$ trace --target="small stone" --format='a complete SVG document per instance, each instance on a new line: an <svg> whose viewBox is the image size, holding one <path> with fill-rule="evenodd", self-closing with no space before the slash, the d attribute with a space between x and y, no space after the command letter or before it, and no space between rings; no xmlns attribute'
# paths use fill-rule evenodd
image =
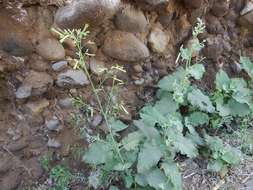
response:
<svg viewBox="0 0 253 190"><path fill-rule="evenodd" d="M240 14L243 16L244 15L252 11L253 11L253 1L247 1L246 5L245 6L242 10Z"/></svg>
<svg viewBox="0 0 253 190"><path fill-rule="evenodd" d="M105 54L111 57L122 61L131 62L137 62L142 60L148 58L150 54L148 49L144 43L137 38L131 33L119 31L114 31L107 36L105 41L104 43L103 50Z"/></svg>
<svg viewBox="0 0 253 190"><path fill-rule="evenodd" d="M53 80L51 76L46 73L42 72L39 72L31 71L28 76L24 79L22 86L17 90L23 92L23 94L21 92L21 95L27 95L29 94L29 87L31 87L31 96L38 96L44 94L53 84ZM20 95L19 93L18 95ZM27 91L24 91L25 90Z"/></svg>
<svg viewBox="0 0 253 190"><path fill-rule="evenodd" d="M211 10L211 13L216 16L218 17L222 17L226 15L228 13L229 9L229 4L230 4L229 2L231 1L217 0L216 1L213 6Z"/></svg>
<svg viewBox="0 0 253 190"><path fill-rule="evenodd" d="M69 88L78 87L88 85L90 83L87 77L84 73L83 71L79 70L69 70L65 72L58 75L56 83L58 87L62 87Z"/></svg>
<svg viewBox="0 0 253 190"><path fill-rule="evenodd" d="M133 68L134 71L138 73L142 73L143 71L142 66L140 65L134 65Z"/></svg>
<svg viewBox="0 0 253 190"><path fill-rule="evenodd" d="M169 0L140 0L151 5L155 5L155 6L160 4L163 3L167 2Z"/></svg>
<svg viewBox="0 0 253 190"><path fill-rule="evenodd" d="M60 99L58 102L59 106L62 108L68 108L66 109L71 108L73 107L72 101L72 98L63 98L65 99Z"/></svg>
<svg viewBox="0 0 253 190"><path fill-rule="evenodd" d="M43 40L39 42L39 44L36 48L37 53L41 56L47 60L51 61L55 61L64 59L65 57L65 51L61 43L55 39L51 38L53 39L47 38L49 39L43 39Z"/></svg>
<svg viewBox="0 0 253 190"><path fill-rule="evenodd" d="M61 71L66 68L67 68L68 64L68 62L64 60L62 61L55 62L52 66L52 69L55 71Z"/></svg>
<svg viewBox="0 0 253 190"><path fill-rule="evenodd" d="M149 40L149 44L152 50L156 53L162 53L166 50L169 40L169 38L161 29L157 28L153 28L153 29L150 34L149 37L148 42Z"/></svg>
<svg viewBox="0 0 253 190"><path fill-rule="evenodd" d="M95 115L91 123L92 128L93 127L96 127L102 123L103 119L103 118L100 114L96 114L98 115Z"/></svg>
<svg viewBox="0 0 253 190"><path fill-rule="evenodd" d="M6 149L10 150L8 151L14 152L19 151L27 147L28 145L28 143L27 142L23 140L18 140L20 141L12 142L6 146Z"/></svg>
<svg viewBox="0 0 253 190"><path fill-rule="evenodd" d="M50 120L46 120L45 124L48 129L52 131L58 131L60 126L60 123L57 117L55 116Z"/></svg>
<svg viewBox="0 0 253 190"><path fill-rule="evenodd" d="M1 174L5 173L11 169L14 163L12 161L11 157L7 156L2 156L1 154L0 163L0 174Z"/></svg>
<svg viewBox="0 0 253 190"><path fill-rule="evenodd" d="M90 61L89 65L90 67L91 72L98 76L100 76L104 74L106 69L104 65L104 62L94 59L96 58L91 58Z"/></svg>
<svg viewBox="0 0 253 190"><path fill-rule="evenodd" d="M142 77L141 79L135 80L134 83L135 85L140 86L144 84L145 81Z"/></svg>
<svg viewBox="0 0 253 190"><path fill-rule="evenodd" d="M61 143L55 139L49 139L47 145L48 147L53 148L60 148L61 147Z"/></svg>
<svg viewBox="0 0 253 190"><path fill-rule="evenodd" d="M203 3L203 0L184 0L184 3L187 8L191 8L196 9L201 7Z"/></svg>
<svg viewBox="0 0 253 190"><path fill-rule="evenodd" d="M76 1L71 1L71 3L66 6L59 9L58 10L55 15L55 24L59 27L63 29L70 28L82 28L87 24L91 25L92 26L97 26L104 22L106 20L112 17L114 14L118 9L121 1L119 0L89 0L81 1L83 0L80 0Z"/></svg>
<svg viewBox="0 0 253 190"><path fill-rule="evenodd" d="M141 32L145 32L147 28L148 24L147 20L145 17L143 12L132 7L128 6L117 14L115 19L115 23L118 28L119 29L128 32L134 32L136 33Z"/></svg>
<svg viewBox="0 0 253 190"><path fill-rule="evenodd" d="M29 113L27 114L30 114L34 116L38 115L43 112L44 109L49 106L49 101L45 99L40 99L42 100L33 101L29 102L24 106L26 111Z"/></svg>
<svg viewBox="0 0 253 190"><path fill-rule="evenodd" d="M23 85L25 86L20 86L15 93L16 98L19 99L24 99L30 97L32 92L32 88L31 86L27 86Z"/></svg>

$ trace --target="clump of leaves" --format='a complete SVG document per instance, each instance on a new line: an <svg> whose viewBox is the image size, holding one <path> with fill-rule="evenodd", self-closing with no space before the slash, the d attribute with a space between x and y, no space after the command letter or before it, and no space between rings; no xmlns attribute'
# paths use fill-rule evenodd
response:
<svg viewBox="0 0 253 190"><path fill-rule="evenodd" d="M69 190L69 184L72 178L72 174L67 169L60 165L56 165L58 166L53 167L50 172L49 174L49 178L53 181L53 187L52 187L48 190Z"/></svg>
<svg viewBox="0 0 253 190"><path fill-rule="evenodd" d="M107 124L112 133L103 139L99 137L91 144L88 150L83 157L84 162L88 163L95 168L89 179L89 184L96 189L100 187L110 187L112 181L123 181L126 188L136 187L145 189L166 190L178 190L182 189L182 182L180 169L174 159L178 153L191 158L198 156L200 147L207 149L207 156L211 161L207 169L214 171L219 171L228 166L236 164L240 161L239 156L232 157L233 154L241 155L237 150L225 144L217 137L208 136L205 131L211 124L215 117L226 120L231 116L231 120L238 116L243 117L251 113L251 98L244 98L249 96L247 86L242 79L230 79L223 70L216 75L216 89L212 96L191 83L195 80L201 80L205 71L205 67L201 63L192 64L192 52L197 48L201 49L204 45L197 40L189 49L181 47L179 57L186 66L180 67L173 73L161 79L158 84L159 89L156 96L157 98L155 102L145 105L139 113L140 119L134 121L133 126L136 130L119 139L119 132L129 127L118 120L112 120ZM200 20L193 32L194 39L205 29L203 24ZM238 110L243 108L243 112ZM112 138L112 134L116 138Z"/></svg>

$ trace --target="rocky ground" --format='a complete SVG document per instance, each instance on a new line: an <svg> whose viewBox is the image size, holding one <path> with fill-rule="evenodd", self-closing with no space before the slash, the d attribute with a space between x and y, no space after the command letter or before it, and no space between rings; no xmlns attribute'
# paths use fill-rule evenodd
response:
<svg viewBox="0 0 253 190"><path fill-rule="evenodd" d="M124 85L119 88L120 97L130 115L126 116L120 116L124 122L130 122L144 103L152 99L158 79L178 67L175 63L179 47L184 43L187 47L191 42L191 30L199 16L206 22L206 31L200 38L206 40L206 46L201 54L206 57L205 65L208 71L202 85L207 89L212 88L214 77L213 73L222 65L230 71L231 75L237 75L240 70L238 66L239 55L244 55L253 58L253 0L247 0L124 0L106 0L64 1L36 0L10 1L0 0L0 156L0 190L25 189L43 189L43 184L46 184L46 175L39 162L41 156L50 154L54 156L52 163L62 163L72 168L73 173L87 173L87 168L75 152L79 152L87 147L87 142L81 138L70 121L72 113L78 113L77 109L72 105L71 97L83 96L87 104L94 105L94 100L87 76L82 72L73 69L75 54L75 48L71 42L60 43L56 35L48 30L53 27L68 28L77 28L89 24L90 35L83 42L84 47L96 56L88 57L86 63L95 81L102 77L99 68L108 68L117 64L123 66L127 72L119 74L118 78L124 81ZM228 177L224 178L213 176L205 171L198 160L188 160L181 164L185 171L184 176L185 189L234 189L252 190L253 163L248 161L229 172ZM99 127L103 122L100 116L95 114L90 124L94 128ZM73 189L86 189L77 183L73 185Z"/></svg>

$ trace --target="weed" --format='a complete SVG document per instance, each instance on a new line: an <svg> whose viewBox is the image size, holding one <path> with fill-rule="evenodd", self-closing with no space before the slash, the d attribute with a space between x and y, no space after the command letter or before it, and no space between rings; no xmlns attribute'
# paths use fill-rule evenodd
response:
<svg viewBox="0 0 253 190"><path fill-rule="evenodd" d="M118 110L115 112L113 107L109 105L104 106L99 96L98 90L108 94L108 102L111 103L124 110L124 106L118 105L114 100L115 94L115 85L108 91L103 86L103 80L98 88L95 87L85 66L84 59L81 46L79 43L81 37L86 36L80 32L69 32L64 35L70 35L76 42L79 52L80 66L87 75L91 83L93 91L98 103L100 112L103 116L110 132L103 138L99 136L95 137L83 157L83 161L93 167L89 180L89 185L96 189L101 188L118 189L111 182L124 182L125 188L130 189L134 187L137 188L163 190L178 190L182 189L182 181L180 171L174 158L179 153L188 157L193 158L199 155L204 148L205 155L210 161L208 165L208 170L218 172L238 163L242 160L241 152L225 143L218 137L213 134L209 134L211 127L219 129L224 126L229 126L237 122L247 124L247 122L241 122L247 118L252 118L252 90L248 83L242 78L229 78L225 71L221 70L217 73L215 82L216 88L213 93L206 93L193 84L192 81L201 80L205 72L205 68L197 58L197 64L193 60L193 53L204 47L204 43L199 41L197 37L205 28L203 21L199 20L193 31L193 38L197 40L188 48L181 47L177 62L181 62L185 63L185 67L179 67L176 71L160 80L158 84L157 100L144 106L140 111L140 119L133 121L133 126L136 130L127 134L126 136L119 138L119 132L129 127L116 118ZM241 59L242 66L251 77L253 65L248 58ZM116 75L112 74L113 83L121 85L121 81L117 80ZM187 108L184 113L181 108Z"/></svg>
<svg viewBox="0 0 253 190"><path fill-rule="evenodd" d="M47 172L50 170L50 163L51 157L48 155L44 155L42 158L41 156L40 163L43 169Z"/></svg>
<svg viewBox="0 0 253 190"><path fill-rule="evenodd" d="M53 187L52 187L48 190L69 190L69 184L72 178L72 174L65 168L62 166L58 165L54 167L50 170L49 177L53 182Z"/></svg>

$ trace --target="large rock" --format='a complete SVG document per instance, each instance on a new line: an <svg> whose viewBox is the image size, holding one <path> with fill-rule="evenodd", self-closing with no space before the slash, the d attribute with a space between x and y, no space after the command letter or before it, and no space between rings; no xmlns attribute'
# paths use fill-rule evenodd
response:
<svg viewBox="0 0 253 190"><path fill-rule="evenodd" d="M37 53L41 56L47 60L52 61L63 60L65 57L65 51L61 43L55 39L51 38L47 38L40 41L36 48Z"/></svg>
<svg viewBox="0 0 253 190"><path fill-rule="evenodd" d="M122 61L131 62L135 62L140 61L146 58L150 55L149 51L145 44L142 42L132 34L130 33L118 31L114 31L108 35L104 43L103 50L105 54L111 57Z"/></svg>
<svg viewBox="0 0 253 190"><path fill-rule="evenodd" d="M28 76L27 76L23 82L23 83L18 89L16 93L16 97L20 99L26 98L30 96L36 96L44 94L53 84L53 80L51 76L46 73L42 72L39 72L31 71Z"/></svg>
<svg viewBox="0 0 253 190"><path fill-rule="evenodd" d="M245 27L251 30L253 30L253 2L249 1L245 6L241 12L240 24Z"/></svg>
<svg viewBox="0 0 253 190"><path fill-rule="evenodd" d="M14 13L14 11L11 7L7 8L4 8L0 7L1 11L0 12L0 50L3 50L7 52L12 55L19 56L24 56L29 54L33 52L34 48L32 42L33 35L30 29L27 14L26 10L22 8L17 8Z"/></svg>
<svg viewBox="0 0 253 190"><path fill-rule="evenodd" d="M129 6L124 9L117 14L115 19L115 23L118 28L118 29L129 32L143 32L147 29L148 23L146 18L145 17L143 12L139 10L134 9L134 8Z"/></svg>
<svg viewBox="0 0 253 190"><path fill-rule="evenodd" d="M196 9L201 7L203 3L203 0L184 0L184 3L187 8L191 8Z"/></svg>
<svg viewBox="0 0 253 190"><path fill-rule="evenodd" d="M153 28L149 36L149 37L148 41L151 48L155 53L162 53L166 50L169 40L169 36L164 33L160 28Z"/></svg>
<svg viewBox="0 0 253 190"><path fill-rule="evenodd" d="M57 86L62 87L71 88L75 87L79 87L84 86L89 84L89 79L88 81L87 77L83 71L77 70L69 70L65 72L58 75L57 80L56 82Z"/></svg>
<svg viewBox="0 0 253 190"><path fill-rule="evenodd" d="M144 2L149 4L152 5L158 5L162 3L168 2L168 0L140 0L140 2Z"/></svg>
<svg viewBox="0 0 253 190"><path fill-rule="evenodd" d="M63 28L80 28L84 26L85 24L96 25L103 23L103 21L109 18L114 15L114 14L117 10L120 4L120 0L73 0L72 3L64 7L60 8L57 12L55 16L55 23L58 27Z"/></svg>

